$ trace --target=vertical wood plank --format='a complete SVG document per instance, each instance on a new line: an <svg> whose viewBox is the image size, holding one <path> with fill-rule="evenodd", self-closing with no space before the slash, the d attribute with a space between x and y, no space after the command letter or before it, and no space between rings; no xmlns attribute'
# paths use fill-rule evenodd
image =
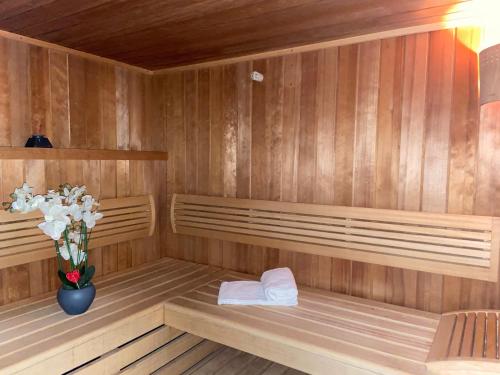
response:
<svg viewBox="0 0 500 375"><path fill-rule="evenodd" d="M25 145L26 141L32 133L31 124L31 110L29 90L29 47L25 44L11 40L7 40L7 61L9 85L9 94L10 98L9 103L9 118L10 128L16 130L10 132L11 140L10 139L11 146L16 146L21 147Z"/></svg>
<svg viewBox="0 0 500 375"><path fill-rule="evenodd" d="M52 124L50 106L49 63L49 51L44 48L36 46L30 46L29 51L29 62L30 92L31 114L31 120L32 134L43 134L51 138L52 134Z"/></svg>
<svg viewBox="0 0 500 375"><path fill-rule="evenodd" d="M376 183L376 149L378 102L380 75L380 61L381 41L362 43L359 47L358 73L355 126L355 136L353 168L353 206L373 207L375 203ZM352 291L355 295L382 300L385 298L385 267L375 265L352 262Z"/></svg>
<svg viewBox="0 0 500 375"><path fill-rule="evenodd" d="M209 100L210 112L209 116L210 122L210 139L209 172L209 194L214 195L221 196L224 190L223 171L223 131L224 127L223 120L223 93L222 89L223 79L223 72L222 67L216 67L209 70L210 77L209 90ZM209 264L221 266L222 262L222 242L217 240L209 240L208 255Z"/></svg>
<svg viewBox="0 0 500 375"><path fill-rule="evenodd" d="M0 38L0 146L10 146L11 134L11 128L9 123L10 113L10 92L9 81L8 58L8 49L7 42L4 38Z"/></svg>
<svg viewBox="0 0 500 375"><path fill-rule="evenodd" d="M236 64L224 66L223 71L222 93L223 95L223 122L224 126L223 133L223 163L224 197L236 197L237 189L237 174L238 118L237 77ZM237 267L239 255L237 251L237 244L223 240L222 245L222 267L236 269Z"/></svg>
<svg viewBox="0 0 500 375"><path fill-rule="evenodd" d="M297 174L298 172L297 197L298 201L302 203L314 203L314 188L316 181L317 147L318 137L317 104L318 98L316 94L318 89L318 80L317 78L320 52L316 51L301 53L301 88L300 105L298 165ZM299 253L293 254L293 270L298 283L312 285L317 274L315 273L318 262L318 257Z"/></svg>
<svg viewBox="0 0 500 375"><path fill-rule="evenodd" d="M335 136L334 199L334 204L350 206L352 205L353 152L355 135L354 136L355 125L356 104L357 70L359 50L357 45L339 47L338 70L338 77L336 103ZM351 293L352 261L334 259L332 262L332 289L337 292L347 293Z"/></svg>
<svg viewBox="0 0 500 375"><path fill-rule="evenodd" d="M51 120L52 133L49 138L54 147L58 148L69 147L70 143L70 134L69 101L68 92L69 88L68 71L68 54L56 51L49 51L50 100Z"/></svg>

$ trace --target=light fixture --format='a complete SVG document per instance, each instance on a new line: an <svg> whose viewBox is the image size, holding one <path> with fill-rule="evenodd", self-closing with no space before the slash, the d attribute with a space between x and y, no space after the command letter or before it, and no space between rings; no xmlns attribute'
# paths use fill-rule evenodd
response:
<svg viewBox="0 0 500 375"><path fill-rule="evenodd" d="M496 44L481 51L479 55L480 79L480 103L481 105L495 101L500 101L500 44Z"/></svg>

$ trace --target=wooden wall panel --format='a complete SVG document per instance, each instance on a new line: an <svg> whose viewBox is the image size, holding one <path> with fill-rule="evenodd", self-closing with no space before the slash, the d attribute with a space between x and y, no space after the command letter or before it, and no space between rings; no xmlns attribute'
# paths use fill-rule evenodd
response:
<svg viewBox="0 0 500 375"><path fill-rule="evenodd" d="M149 76L112 65L11 40L0 38L0 145L5 146L22 146L33 132L47 134L55 148L128 149L166 151L163 117L162 83ZM91 193L104 198L152 193L156 200L157 206L166 205L166 163L161 161L33 160L0 160L0 197L6 201L10 192L24 181L35 187L37 193L41 193L62 183L86 184ZM166 210L158 209L158 227L153 238L105 247L91 252L91 260L96 266L98 275L110 273L159 258L162 252L166 254L165 238L161 242L161 225L166 226ZM58 287L55 258L0 270L0 305L43 293Z"/></svg>
<svg viewBox="0 0 500 375"><path fill-rule="evenodd" d="M500 108L496 105L483 106L480 122L477 86L477 29L462 28L406 36L360 44L170 74L163 78L167 108L166 125L169 150L177 155L170 162L167 190L169 196L175 192L246 197L288 201L327 203L341 205L474 214L500 215L499 204L500 179L497 174L499 162ZM260 273L266 268L281 265L290 265L300 283L431 311L446 311L458 308L500 307L500 290L495 284L301 254L197 239L181 238L168 233L168 255L192 259L195 250L197 261L219 264L242 271ZM252 69L265 74L263 83L252 82L248 76ZM198 117L185 116L184 111L197 111ZM191 178L196 178L196 189L192 183Z"/></svg>

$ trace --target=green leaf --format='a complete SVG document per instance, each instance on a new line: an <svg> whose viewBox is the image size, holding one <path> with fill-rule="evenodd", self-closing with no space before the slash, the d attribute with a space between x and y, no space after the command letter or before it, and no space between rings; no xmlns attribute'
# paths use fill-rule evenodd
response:
<svg viewBox="0 0 500 375"><path fill-rule="evenodd" d="M67 279L65 273L60 270L58 271L58 275L63 285L63 288L66 289L77 289L77 288L76 284L73 283L68 280Z"/></svg>
<svg viewBox="0 0 500 375"><path fill-rule="evenodd" d="M88 284L91 280L94 275L95 271L95 267L93 265L86 268L82 267L81 271L81 275L80 279L78 283L81 288L87 286Z"/></svg>

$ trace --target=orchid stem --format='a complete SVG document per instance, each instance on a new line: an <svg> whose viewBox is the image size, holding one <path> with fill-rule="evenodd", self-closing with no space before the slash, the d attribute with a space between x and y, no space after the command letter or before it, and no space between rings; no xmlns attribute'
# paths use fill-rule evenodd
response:
<svg viewBox="0 0 500 375"><path fill-rule="evenodd" d="M71 271L73 271L75 267L71 254L71 250L68 235L68 231L67 227L64 231L64 237L67 249L68 249L69 258L71 267Z"/></svg>
<svg viewBox="0 0 500 375"><path fill-rule="evenodd" d="M61 272L64 272L62 267L61 258L60 250L58 241L54 241L55 243L56 251L57 253L58 267Z"/></svg>

